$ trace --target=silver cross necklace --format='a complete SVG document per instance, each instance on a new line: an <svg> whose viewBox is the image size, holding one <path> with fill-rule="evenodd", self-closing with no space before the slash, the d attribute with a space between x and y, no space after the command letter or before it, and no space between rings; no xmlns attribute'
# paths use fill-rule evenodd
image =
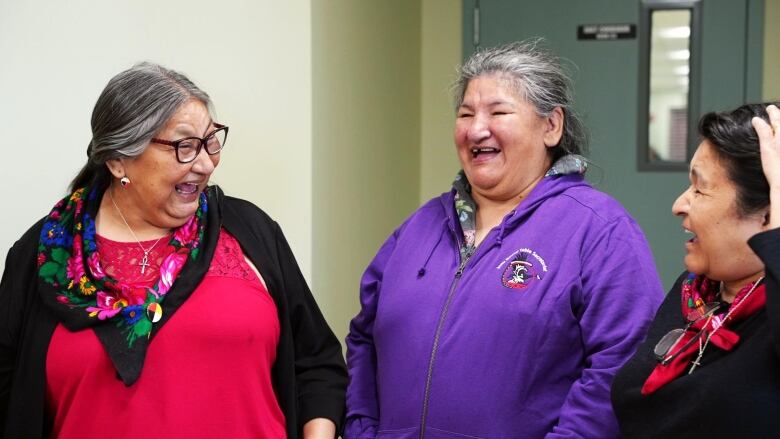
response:
<svg viewBox="0 0 780 439"><path fill-rule="evenodd" d="M701 360L705 350L709 344L712 337L726 322L730 318L732 314L741 304L747 300L749 296L753 293L764 278L762 275L752 286L751 288L739 302L731 307L723 319L715 325L713 329L707 333L706 341L703 344L700 336L699 340L698 356L692 363L688 373L691 374L697 367L701 366ZM709 322L704 324L706 327ZM713 319L711 315L709 319Z"/></svg>

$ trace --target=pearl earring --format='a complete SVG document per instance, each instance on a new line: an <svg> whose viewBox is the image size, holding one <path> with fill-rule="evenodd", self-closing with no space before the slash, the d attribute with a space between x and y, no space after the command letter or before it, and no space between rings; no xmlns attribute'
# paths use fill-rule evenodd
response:
<svg viewBox="0 0 780 439"><path fill-rule="evenodd" d="M125 176L120 179L120 183L123 188L128 186L130 184L130 180L129 178Z"/></svg>

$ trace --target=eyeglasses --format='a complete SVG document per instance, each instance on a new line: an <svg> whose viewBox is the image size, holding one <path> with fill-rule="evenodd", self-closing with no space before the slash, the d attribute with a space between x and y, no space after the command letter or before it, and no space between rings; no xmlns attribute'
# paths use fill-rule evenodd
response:
<svg viewBox="0 0 780 439"><path fill-rule="evenodd" d="M687 325L681 329L674 329L665 334L656 345L654 349L654 354L659 362L665 365L673 360L695 342L704 333L703 329L698 331L695 335L682 346L673 353L671 352L682 339L685 333L696 323L704 319L710 319L715 312L723 305L719 302L711 302L703 305L689 312L686 316ZM703 328L707 326L706 323Z"/></svg>
<svg viewBox="0 0 780 439"><path fill-rule="evenodd" d="M177 161L184 164L191 162L197 157L204 146L207 154L212 155L218 154L224 147L229 127L214 122L213 124L217 129L211 132L202 138L196 137L188 137L174 141L152 138L150 142L172 146L175 150Z"/></svg>

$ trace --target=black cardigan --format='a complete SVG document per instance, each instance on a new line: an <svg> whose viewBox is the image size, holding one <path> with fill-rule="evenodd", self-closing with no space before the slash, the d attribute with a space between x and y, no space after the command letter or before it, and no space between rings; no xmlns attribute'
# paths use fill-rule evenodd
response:
<svg viewBox="0 0 780 439"><path fill-rule="evenodd" d="M766 266L766 308L730 328L740 335L740 343L729 353L709 344L701 360L702 366L689 375L684 373L649 396L641 396L640 389L657 363L653 355L654 346L668 330L684 327L681 309L681 285L684 275L677 281L658 311L645 340L637 352L616 375L612 389L612 401L620 426L622 435L627 438L689 438L694 437L723 438L759 438L780 437L780 253L780 228L752 236L748 243Z"/></svg>
<svg viewBox="0 0 780 439"><path fill-rule="evenodd" d="M272 369L272 380L278 402L285 416L287 436L292 439L301 437L303 424L314 418L328 418L335 422L339 431L343 419L347 376L340 344L328 326L316 304L278 224L260 209L247 201L224 196L219 188L211 187L209 208L219 207L222 226L237 239L245 253L261 274L277 307L281 331L275 364ZM49 341L58 322L42 303L37 288L37 249L42 222L38 222L8 252L0 289L0 424L0 429L6 437L40 438L48 435L51 421L45 412L45 364Z"/></svg>

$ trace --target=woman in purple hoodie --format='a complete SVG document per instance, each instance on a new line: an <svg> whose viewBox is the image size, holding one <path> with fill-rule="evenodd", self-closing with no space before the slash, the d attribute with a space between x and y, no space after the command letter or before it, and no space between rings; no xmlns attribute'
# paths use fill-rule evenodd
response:
<svg viewBox="0 0 780 439"><path fill-rule="evenodd" d="M350 379L345 438L468 438L617 437L617 424L610 406L609 390L613 375L641 341L663 294L648 245L639 227L616 201L591 187L583 177L587 162L579 155L585 148L583 129L571 105L570 82L556 58L533 42L511 44L478 52L462 66L455 93L457 113L455 144L462 167L450 191L420 207L389 237L367 269L361 283L361 310L351 323L347 354Z"/></svg>

